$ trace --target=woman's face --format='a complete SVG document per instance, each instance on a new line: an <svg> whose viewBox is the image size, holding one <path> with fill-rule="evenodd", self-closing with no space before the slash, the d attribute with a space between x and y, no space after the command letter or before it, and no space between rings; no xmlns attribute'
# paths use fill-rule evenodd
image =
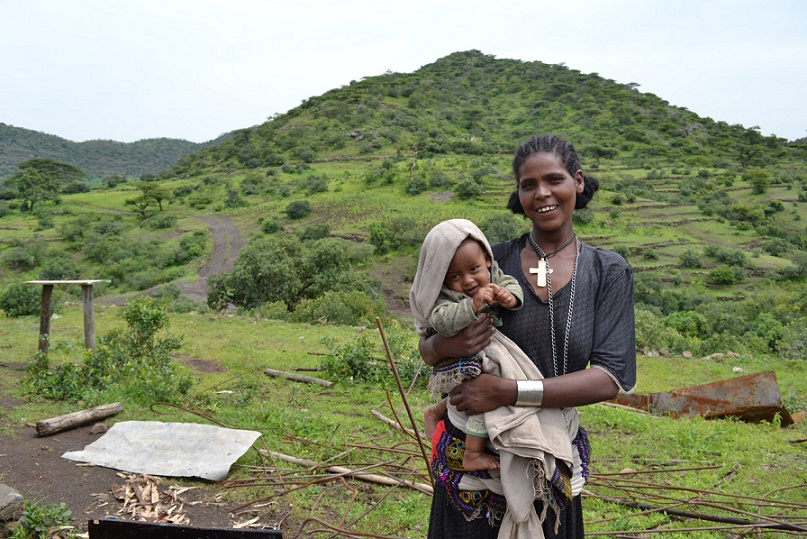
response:
<svg viewBox="0 0 807 539"><path fill-rule="evenodd" d="M524 210L536 229L546 232L553 232L572 227L572 215L575 206L577 194L584 192L583 172L579 170L573 176L569 174L558 157L547 153L536 153L527 158L519 170L518 185L519 199Z"/></svg>

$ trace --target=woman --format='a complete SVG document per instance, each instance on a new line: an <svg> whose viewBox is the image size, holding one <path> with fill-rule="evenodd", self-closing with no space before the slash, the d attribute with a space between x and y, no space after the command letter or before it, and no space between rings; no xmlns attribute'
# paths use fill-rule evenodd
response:
<svg viewBox="0 0 807 539"><path fill-rule="evenodd" d="M574 233L572 215L575 208L584 208L598 189L597 179L584 175L572 143L552 134L525 141L517 150L512 164L518 187L508 201L508 208L531 219L532 231L518 238L491 246L496 260L504 272L516 277L524 290L524 305L521 310L502 312L501 332L514 341L547 377L543 381L506 379L484 374L459 386L449 398L461 413L480 414L507 405L565 409L612 399L620 390L631 391L635 385L635 346L632 269L620 255L583 244ZM490 516L501 513L503 499L486 490L457 492L461 473L453 466L437 473L428 537L433 539L497 537L500 520ZM481 315L479 321L450 339L435 335L420 340L419 350L426 361L441 358L472 355L492 343L495 330L490 320ZM558 518L545 518L542 528L546 537L580 538L584 537L581 498L577 494L562 510ZM449 462L463 445L451 442L463 435L445 420L434 436L434 461ZM576 441L582 449L588 447L584 430ZM585 458L582 475L588 475ZM541 515L545 508L536 507L536 512Z"/></svg>

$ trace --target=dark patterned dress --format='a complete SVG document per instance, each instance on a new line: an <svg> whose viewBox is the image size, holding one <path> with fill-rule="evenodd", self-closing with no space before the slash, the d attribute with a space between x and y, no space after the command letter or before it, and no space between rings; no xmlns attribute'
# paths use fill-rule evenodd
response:
<svg viewBox="0 0 807 539"><path fill-rule="evenodd" d="M599 249L583 244L579 257L575 287L575 296L566 372L574 372L590 367L603 369L625 392L634 388L636 376L634 312L633 307L633 274L631 268L622 256L613 252ZM559 290L553 290L554 316L557 353L557 374L553 360L548 302L538 297L522 272L520 253L527 240L525 235L517 239L492 245L495 258L504 272L516 276L524 291L524 306L520 311L500 311L503 323L499 329L517 344L532 359L547 378L564 373L563 350L571 288L568 284ZM501 511L501 499L488 491L462 493L462 500L482 504L470 520L466 516L470 512L458 510L455 485L458 480L454 472L435 477L435 491L432 504L428 537L432 539L481 539L498 537L498 519L489 517ZM579 495L561 512L557 535L555 529L556 519L549 514L542 525L547 538L584 538L582 507ZM438 431L444 428L461 444L462 432L442 423ZM441 445L456 450L458 443ZM436 461L447 455L434 455ZM434 443L435 452L442 450Z"/></svg>

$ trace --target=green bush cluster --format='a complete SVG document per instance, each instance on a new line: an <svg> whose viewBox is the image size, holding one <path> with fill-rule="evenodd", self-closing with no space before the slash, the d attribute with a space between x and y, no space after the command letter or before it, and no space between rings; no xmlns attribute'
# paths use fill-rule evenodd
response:
<svg viewBox="0 0 807 539"><path fill-rule="evenodd" d="M24 386L28 391L53 400L59 400L96 402L105 392L115 392L143 405L161 401L178 402L191 386L191 377L177 374L170 355L181 347L182 338L165 332L168 322L165 302L146 296L141 296L126 304L123 315L127 324L125 328L113 330L99 338L96 351L86 350L83 364L63 363L52 368L48 356L39 352L32 363L28 366Z"/></svg>
<svg viewBox="0 0 807 539"><path fill-rule="evenodd" d="M362 383L369 383L388 388L396 387L396 383L389 360L383 348L380 335L367 331L360 333L347 343L340 345L332 338L323 338L323 344L329 349L329 355L324 358L319 367L334 381L351 385ZM409 387L423 369L423 363L418 352L411 339L411 332L404 328L398 323L393 321L385 328L386 338L400 378L405 387ZM419 377L424 386L428 376Z"/></svg>
<svg viewBox="0 0 807 539"><path fill-rule="evenodd" d="M387 221L370 223L370 242L375 248L377 254L383 254L406 247L412 247L420 244L425 236L417 227L414 219L407 217L396 217Z"/></svg>
<svg viewBox="0 0 807 539"><path fill-rule="evenodd" d="M315 299L330 291L338 292L367 291L373 289L371 279L364 269L370 261L372 247L338 238L329 237L307 241L292 236L280 238L261 236L253 239L240 253L232 272L216 274L209 278L208 305L217 310L231 305L251 310L267 303L281 301L293 312L302 301Z"/></svg>
<svg viewBox="0 0 807 539"><path fill-rule="evenodd" d="M18 317L39 314L41 302L41 291L39 287L17 282L11 283L0 293L0 308L10 317Z"/></svg>

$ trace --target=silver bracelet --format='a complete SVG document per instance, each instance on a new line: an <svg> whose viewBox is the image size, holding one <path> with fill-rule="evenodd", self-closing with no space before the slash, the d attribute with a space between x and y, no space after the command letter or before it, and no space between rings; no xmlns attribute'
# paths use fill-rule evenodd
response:
<svg viewBox="0 0 807 539"><path fill-rule="evenodd" d="M543 381L539 380L517 380L517 400L514 406L525 407L540 407L543 400Z"/></svg>

